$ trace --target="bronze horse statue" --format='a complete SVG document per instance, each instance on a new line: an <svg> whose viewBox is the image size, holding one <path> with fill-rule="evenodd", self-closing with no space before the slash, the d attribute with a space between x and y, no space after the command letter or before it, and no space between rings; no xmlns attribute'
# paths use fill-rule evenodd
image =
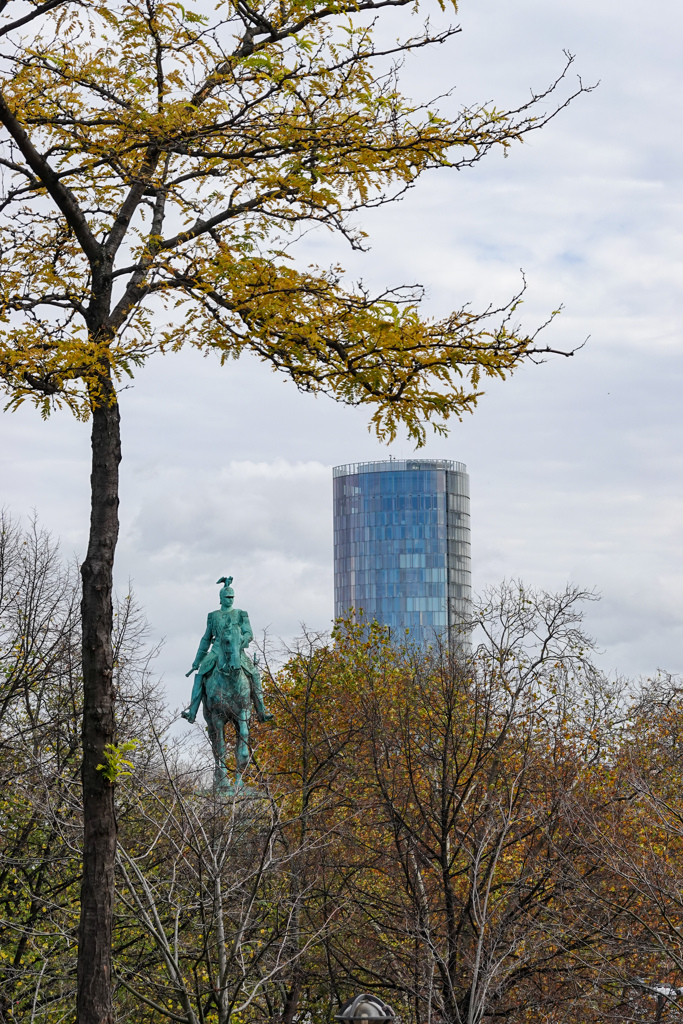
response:
<svg viewBox="0 0 683 1024"><path fill-rule="evenodd" d="M209 613L205 632L200 643L190 674L196 672L190 705L181 715L190 722L194 722L201 701L215 760L214 785L217 790L231 791L226 764L226 726L230 722L235 728L236 791L242 787L242 775L249 762L249 749L251 708L253 701L259 721L264 722L274 718L264 707L260 675L255 656L253 662L244 651L254 638L247 612L234 608L234 592L231 586L232 577L223 577L216 582L224 584L220 592L220 608Z"/></svg>

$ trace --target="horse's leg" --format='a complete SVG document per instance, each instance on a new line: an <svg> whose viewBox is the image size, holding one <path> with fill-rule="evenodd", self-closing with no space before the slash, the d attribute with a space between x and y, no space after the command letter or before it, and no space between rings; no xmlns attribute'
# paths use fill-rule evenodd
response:
<svg viewBox="0 0 683 1024"><path fill-rule="evenodd" d="M240 709L238 717L235 721L236 743L235 752L237 768L240 773L246 769L249 761L249 739L248 712L244 709Z"/></svg>
<svg viewBox="0 0 683 1024"><path fill-rule="evenodd" d="M207 721L207 728L215 759L214 780L215 789L222 790L228 787L227 770L225 762L226 748L224 730L226 722L213 711Z"/></svg>
<svg viewBox="0 0 683 1024"><path fill-rule="evenodd" d="M241 774L246 768L250 760L249 741L249 723L251 712L251 695L250 682L244 670L241 669L237 679L237 692L236 696L237 714L234 720L236 735L236 749L235 749L238 774L241 779Z"/></svg>

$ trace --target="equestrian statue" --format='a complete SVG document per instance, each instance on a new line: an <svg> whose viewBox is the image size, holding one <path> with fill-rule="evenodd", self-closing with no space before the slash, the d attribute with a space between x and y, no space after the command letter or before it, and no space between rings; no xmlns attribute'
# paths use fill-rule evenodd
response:
<svg viewBox="0 0 683 1024"><path fill-rule="evenodd" d="M229 722L234 726L236 738L235 755L237 768L234 792L242 789L242 775L249 762L249 724L253 702L259 722L271 721L274 716L265 709L257 655L250 659L245 650L254 638L247 612L233 607L234 592L231 586L233 577L222 577L216 582L223 585L220 591L220 608L208 614L207 625L191 669L187 674L196 673L189 707L182 712L182 717L193 724L201 702L215 761L214 784L217 790L232 791L225 762L226 752L225 730Z"/></svg>

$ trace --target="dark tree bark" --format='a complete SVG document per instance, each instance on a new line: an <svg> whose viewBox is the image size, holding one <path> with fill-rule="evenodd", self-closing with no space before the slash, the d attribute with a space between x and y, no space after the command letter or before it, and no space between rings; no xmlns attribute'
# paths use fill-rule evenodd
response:
<svg viewBox="0 0 683 1024"><path fill-rule="evenodd" d="M287 994L281 1017L281 1024L292 1024L298 1008L299 1001L302 985L302 980L300 976L300 972L295 968L292 984Z"/></svg>
<svg viewBox="0 0 683 1024"><path fill-rule="evenodd" d="M84 702L82 733L83 751L82 769L84 828L83 870L78 945L77 1024L113 1024L111 945L114 875L117 829L114 801L114 786L97 767L105 762L105 745L115 741L112 638L113 612L112 599L114 555L118 536L118 483L121 454L119 409L109 380L94 404L92 425L91 522L87 554L81 568L83 586L82 603L82 647Z"/></svg>

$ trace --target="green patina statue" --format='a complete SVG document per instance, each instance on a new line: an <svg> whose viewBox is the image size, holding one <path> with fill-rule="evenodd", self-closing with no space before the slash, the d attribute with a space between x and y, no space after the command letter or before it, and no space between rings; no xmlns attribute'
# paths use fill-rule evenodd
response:
<svg viewBox="0 0 683 1024"><path fill-rule="evenodd" d="M215 761L214 785L219 790L231 790L225 762L226 749L225 730L228 721L234 725L236 736L235 752L237 769L235 790L242 787L242 774L249 761L249 727L252 701L259 721L264 722L274 719L264 705L257 655L251 660L245 650L254 638L247 612L234 608L234 592L231 586L233 577L222 577L216 582L224 584L220 592L220 609L209 613L205 632L201 640L192 668L186 676L196 672L190 704L181 716L194 723L201 702Z"/></svg>

